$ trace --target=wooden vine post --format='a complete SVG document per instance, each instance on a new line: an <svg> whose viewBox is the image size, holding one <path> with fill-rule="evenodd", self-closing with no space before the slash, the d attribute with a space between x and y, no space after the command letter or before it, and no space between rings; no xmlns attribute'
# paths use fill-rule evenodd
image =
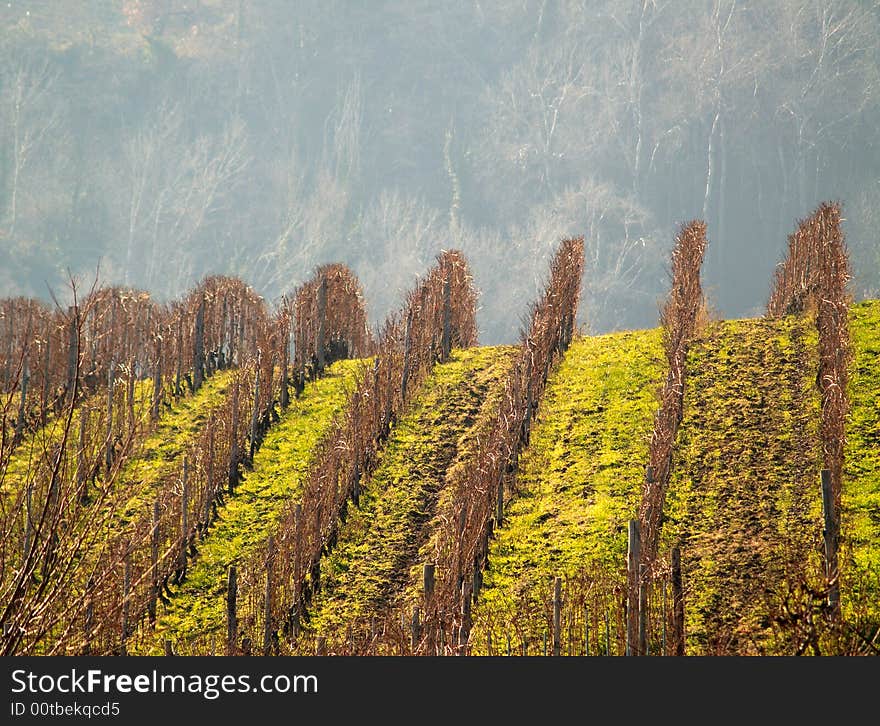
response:
<svg viewBox="0 0 880 726"><path fill-rule="evenodd" d="M151 622L155 622L157 610L157 603L159 592L158 559L159 545L159 502L157 500L153 502L152 509L151 550L151 593L148 608L149 617Z"/></svg>
<svg viewBox="0 0 880 726"><path fill-rule="evenodd" d="M272 597L273 593L272 586L272 568L274 559L273 555L274 551L274 537L270 535L267 544L266 569L264 603L264 614L263 655L269 655L271 651L272 639Z"/></svg>
<svg viewBox="0 0 880 726"><path fill-rule="evenodd" d="M226 655L230 656L236 654L236 646L238 631L238 626L236 609L237 593L237 572L235 564L228 567L227 582L226 608L227 616L227 634Z"/></svg>
<svg viewBox="0 0 880 726"><path fill-rule="evenodd" d="M640 533L638 520L630 519L628 530L627 569L627 618L626 647L625 652L627 656L638 655L639 637L639 610L638 606L640 549Z"/></svg>
<svg viewBox="0 0 880 726"><path fill-rule="evenodd" d="M684 606L681 565L681 556L680 549L677 544L672 550L672 591L673 605L672 634L672 653L676 656L685 656L684 622Z"/></svg>
<svg viewBox="0 0 880 726"><path fill-rule="evenodd" d="M552 647L554 656L561 656L561 621L562 599L562 578L557 576L554 581L553 600L553 636Z"/></svg>
<svg viewBox="0 0 880 726"><path fill-rule="evenodd" d="M834 498L831 473L829 469L821 469L821 486L824 521L824 529L823 533L825 558L825 570L828 589L828 604L831 610L832 616L835 620L840 617L838 555L839 533L839 514L835 505Z"/></svg>
<svg viewBox="0 0 880 726"><path fill-rule="evenodd" d="M234 493L238 478L239 454L239 442L238 438L239 418L239 385L237 381L233 385L231 403L230 448L228 467L228 493L232 496Z"/></svg>
<svg viewBox="0 0 880 726"><path fill-rule="evenodd" d="M315 372L316 376L323 371L326 363L325 354L326 318L327 296L327 280L326 276L322 276L321 283L318 287L317 296L317 321L316 344L317 368Z"/></svg>

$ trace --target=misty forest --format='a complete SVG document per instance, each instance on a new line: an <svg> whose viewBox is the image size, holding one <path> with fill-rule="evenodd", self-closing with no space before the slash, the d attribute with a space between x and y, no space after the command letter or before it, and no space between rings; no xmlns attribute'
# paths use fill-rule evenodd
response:
<svg viewBox="0 0 880 726"><path fill-rule="evenodd" d="M3 0L0 17L0 296L66 297L70 278L144 289L162 301L182 295L207 274L237 275L270 302L302 282L321 264L341 261L361 279L372 325L382 319L442 249L458 248L468 256L479 292L478 325L482 343L513 342L522 326L518 302L535 294L556 243L565 236L585 236L585 266L578 326L591 332L653 326L668 276L664 268L677 225L696 216L707 222L706 292L713 310L729 318L759 313L786 234L798 220L824 198L841 202L857 298L876 296L880 280L877 234L880 204L880 3L828 0L673 2L666 0L484 0L349 2L326 0Z"/></svg>

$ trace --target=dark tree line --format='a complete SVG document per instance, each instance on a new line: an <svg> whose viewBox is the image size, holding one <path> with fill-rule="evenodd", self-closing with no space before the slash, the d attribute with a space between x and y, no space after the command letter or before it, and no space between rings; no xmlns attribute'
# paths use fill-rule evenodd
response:
<svg viewBox="0 0 880 726"><path fill-rule="evenodd" d="M337 260L350 266L363 282L373 324L396 306L441 248L460 248L472 262L480 297L479 321L485 342L516 339L515 301L537 293L541 275L559 238L584 235L586 270L581 318L595 329L652 324L666 280L663 262L674 231L686 219L703 218L712 241L705 268L709 302L729 316L760 312L764 286L797 216L823 199L841 199L857 294L876 294L880 280L876 235L880 197L880 161L874 132L880 120L879 9L875 1L783 0L772 3L720 0L695 6L660 0L399 2L364 3L267 0L85 0L69 3L15 0L0 7L0 295L48 296L47 286L60 289L67 268L92 276L99 262L103 282L139 287L172 299L208 273L237 274L271 301L319 265Z"/></svg>

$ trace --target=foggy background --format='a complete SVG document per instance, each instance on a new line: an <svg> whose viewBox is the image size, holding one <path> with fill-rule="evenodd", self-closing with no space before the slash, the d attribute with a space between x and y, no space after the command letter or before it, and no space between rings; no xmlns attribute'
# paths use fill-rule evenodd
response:
<svg viewBox="0 0 880 726"><path fill-rule="evenodd" d="M823 199L842 201L858 297L879 295L880 271L877 231L880 220L880 3L821 0L738 1L364 0L1 0L0 5L0 296L64 294L68 269L89 284L100 261L100 281L144 288L163 300L179 295L208 273L238 274L271 303L309 277L316 265L337 260L350 266L362 281L371 321L382 320L442 248L458 247L469 257L479 290L481 343L513 342L560 237L584 234L587 255L580 323L591 332L657 325L657 304L667 287L666 258L679 223L698 217L708 221L709 252L703 279L713 308L727 318L760 313L788 233Z"/></svg>

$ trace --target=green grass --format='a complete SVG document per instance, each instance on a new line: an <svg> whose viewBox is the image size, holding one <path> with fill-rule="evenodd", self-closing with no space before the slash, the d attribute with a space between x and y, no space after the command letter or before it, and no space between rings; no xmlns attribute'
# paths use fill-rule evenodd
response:
<svg viewBox="0 0 880 726"><path fill-rule="evenodd" d="M627 521L636 514L659 389L664 373L660 331L636 331L576 339L558 367L551 375L528 446L520 460L516 497L507 505L505 524L491 543L488 568L474 613L473 652L485 655L489 630L494 644L504 643L509 636L517 652L524 638L534 645L542 640L550 622L547 607L554 577L578 578L584 571L612 576L625 562Z"/></svg>
<svg viewBox="0 0 880 726"><path fill-rule="evenodd" d="M329 368L325 376L308 385L301 396L293 400L279 422L270 429L254 459L252 471L246 472L233 497L228 498L207 538L198 544L198 556L189 569L187 578L175 591L170 604L160 616L155 630L146 629L139 644L133 645L132 651L144 654L161 654L163 639L170 638L181 652L187 652L187 641L201 639L219 631L225 624L225 577L228 566L238 561L268 536L287 503L299 495L317 442L329 429L334 419L343 409L354 383L358 361L339 361Z"/></svg>
<svg viewBox="0 0 880 726"><path fill-rule="evenodd" d="M819 473L823 463L817 434L821 410L815 380L818 363L816 330L811 319L791 318L780 320L743 320L714 323L690 349L684 415L674 453L673 474L667 495L660 557L668 552L673 542L680 541L684 584L687 653L709 655L753 655L791 653L795 649L788 632L777 619L786 588L799 581L808 582L820 565L817 555L822 533Z"/></svg>
<svg viewBox="0 0 880 726"><path fill-rule="evenodd" d="M46 459L46 454L55 445L62 441L67 418L65 413L58 415L52 412L47 415L46 425L25 436L19 445L12 451L0 485L0 490L4 493L20 491L25 485L33 480L40 463ZM79 404L73 412L69 434L69 446L71 450L76 448L78 439L80 416L84 408L104 410L106 403L106 391L94 395ZM137 381L135 388L135 414L138 425L144 426L149 421L149 407L153 386L152 381ZM114 413L122 410L118 403L114 407ZM95 436L95 432L90 432L91 439ZM104 432L98 432L98 436L102 437Z"/></svg>
<svg viewBox="0 0 880 726"><path fill-rule="evenodd" d="M120 523L128 521L139 512L144 513L170 475L181 470L183 454L196 439L214 410L220 408L230 393L235 371L230 369L216 372L208 378L195 394L179 399L174 407L161 415L154 429L135 448L122 470L120 482L130 490L131 497L120 513Z"/></svg>
<svg viewBox="0 0 880 726"><path fill-rule="evenodd" d="M380 456L379 464L361 496L360 508L349 507L349 516L341 528L338 545L322 563L322 590L313 603L310 626L315 632L341 638L345 625L375 615L381 617L406 587L421 550L429 541L443 497L448 472L460 465L473 449L474 439L497 406L503 379L510 366L515 348L481 348L454 351L451 362L436 366L411 406L394 428Z"/></svg>
<svg viewBox="0 0 880 726"><path fill-rule="evenodd" d="M662 565L675 541L682 547L688 653L790 653L799 645L781 621L783 597L803 582L821 586L822 516L819 477L822 460L818 441L817 336L812 320L791 318L779 321L743 320L714 323L690 348L684 416L677 440L660 550ZM612 653L619 649L627 520L636 515L658 389L664 372L659 330L578 339L551 377L529 445L523 455L517 479L518 495L508 504L507 522L490 545L490 564L473 618L472 653L487 653L489 633L496 653L505 651L508 637L516 654L527 640L529 654L540 653L550 628L553 578L564 579L565 618L573 618L575 635L584 622L577 610L593 591L611 613ZM880 302L858 304L852 311L853 366L843 499L842 597L845 617L869 632L878 625L880 532ZM592 612L592 653L604 646L602 617ZM656 630L651 635L655 652L660 639L659 601L653 602Z"/></svg>
<svg viewBox="0 0 880 726"><path fill-rule="evenodd" d="M850 318L851 336L854 359L850 375L849 395L851 411L846 432L847 440L841 516L842 555L841 559L842 601L844 615L851 619L860 614L876 628L880 626L880 301L874 300L852 306Z"/></svg>

